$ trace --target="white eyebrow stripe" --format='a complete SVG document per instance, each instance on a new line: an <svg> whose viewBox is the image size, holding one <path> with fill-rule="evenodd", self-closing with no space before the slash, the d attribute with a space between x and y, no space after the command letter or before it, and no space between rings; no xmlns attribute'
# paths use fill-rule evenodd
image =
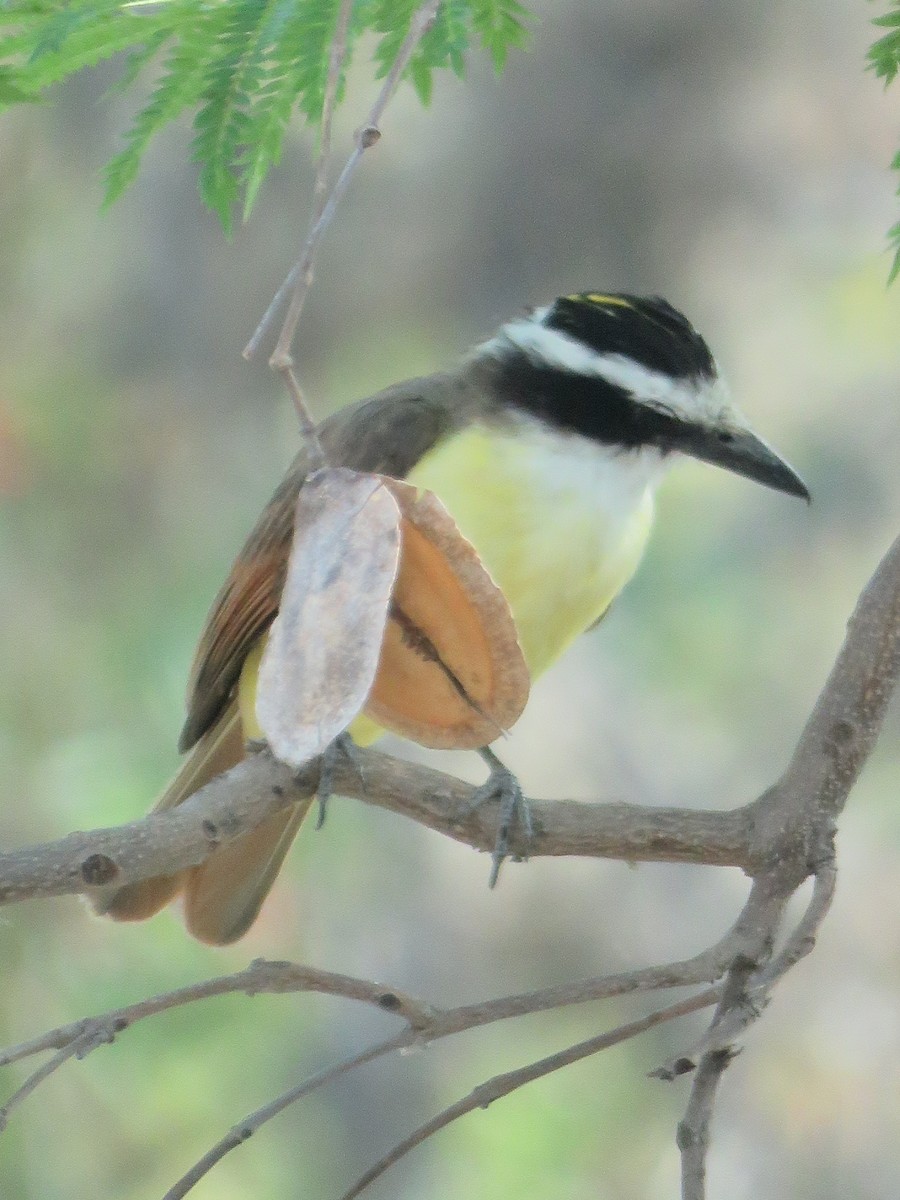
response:
<svg viewBox="0 0 900 1200"><path fill-rule="evenodd" d="M495 337L478 347L476 352L501 357L511 346L528 355L534 362L584 376L601 378L631 394L638 402L666 409L684 420L716 421L731 409L725 385L718 377L708 380L677 379L662 372L654 371L620 354L601 354L563 332L548 327L542 323L550 309L545 307L536 310L528 317L509 322L500 329Z"/></svg>
<svg viewBox="0 0 900 1200"><path fill-rule="evenodd" d="M575 373L600 377L644 399L651 400L664 397L672 390L673 381L671 377L647 368L618 354L600 354L567 334L538 323L539 317L535 312L533 319L513 321L502 327L494 341L498 350L502 350L502 342L506 341L526 353L535 361Z"/></svg>

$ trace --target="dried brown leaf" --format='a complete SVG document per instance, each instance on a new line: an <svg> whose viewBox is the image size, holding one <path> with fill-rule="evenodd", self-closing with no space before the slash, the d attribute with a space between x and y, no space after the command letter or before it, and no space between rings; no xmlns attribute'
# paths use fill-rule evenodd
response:
<svg viewBox="0 0 900 1200"><path fill-rule="evenodd" d="M386 477L382 480L397 500L402 516L400 563L375 682L365 712L384 727L427 746L438 748L473 748L491 743L518 718L528 698L530 679L507 601L490 577L470 543L461 534L446 509L433 494Z"/></svg>
<svg viewBox="0 0 900 1200"><path fill-rule="evenodd" d="M298 494L293 542L282 599L260 666L256 702L257 718L275 755L284 762L298 767L321 753L363 708L376 674L388 608L397 571L400 548L400 517L397 503L381 478L341 468L324 468L310 476Z"/></svg>

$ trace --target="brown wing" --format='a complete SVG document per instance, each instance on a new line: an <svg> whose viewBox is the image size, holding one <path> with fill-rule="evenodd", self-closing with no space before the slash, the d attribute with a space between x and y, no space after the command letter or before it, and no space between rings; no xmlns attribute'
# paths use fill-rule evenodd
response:
<svg viewBox="0 0 900 1200"><path fill-rule="evenodd" d="M308 471L309 460L305 449L297 456L250 535L210 611L197 648L188 689L188 714L178 746L185 753L215 723L234 693L245 658L278 612L292 538L295 501ZM433 376L426 379L409 381L332 416L321 427L320 434L329 464L404 478L420 458L445 434L465 420L469 395L463 382L453 376Z"/></svg>

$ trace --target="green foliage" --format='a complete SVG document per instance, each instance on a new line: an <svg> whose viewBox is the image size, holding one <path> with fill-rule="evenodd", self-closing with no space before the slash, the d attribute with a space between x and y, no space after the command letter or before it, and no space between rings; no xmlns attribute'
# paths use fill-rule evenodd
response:
<svg viewBox="0 0 900 1200"><path fill-rule="evenodd" d="M874 25L889 30L871 46L868 54L869 66L888 86L894 81L900 69L900 0L892 0L892 11L873 20ZM894 250L894 257L889 276L889 282L893 282L900 272L900 221L890 229L888 236ZM894 158L891 165L894 172L900 172L900 152Z"/></svg>
<svg viewBox="0 0 900 1200"><path fill-rule="evenodd" d="M198 163L200 194L229 230L235 205L241 201L247 218L269 169L279 161L286 129L296 110L311 123L319 121L328 74L329 54L342 0L100 0L0 0L0 108L41 98L48 88L85 68L121 55L124 74L117 87L130 87L145 68L152 68L153 88L126 136L126 145L106 168L106 201L116 199L136 177L145 148L157 132L186 112L194 113L193 159ZM462 77L466 53L474 46L487 50L497 71L503 69L509 50L527 44L526 11L516 0L443 0L434 25L418 45L406 72L424 104L431 98L434 70L448 68ZM388 73L420 0L355 0L344 69L361 34L375 34L373 57L378 78Z"/></svg>

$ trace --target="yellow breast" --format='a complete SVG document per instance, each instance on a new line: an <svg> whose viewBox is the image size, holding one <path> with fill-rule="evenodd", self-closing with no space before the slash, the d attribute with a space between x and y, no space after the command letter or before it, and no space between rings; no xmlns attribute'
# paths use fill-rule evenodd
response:
<svg viewBox="0 0 900 1200"><path fill-rule="evenodd" d="M442 501L509 602L532 678L550 666L575 638L597 621L634 573L648 539L653 513L652 486L662 469L659 457L615 452L573 436L549 432L533 421L522 421L514 432L476 426L448 439L425 456L407 478L416 486L433 491ZM262 737L255 714L256 676L266 637L261 638L246 660L240 682L240 706L246 737ZM363 745L374 741L382 730L363 715L350 726L355 740Z"/></svg>
<svg viewBox="0 0 900 1200"><path fill-rule="evenodd" d="M598 619L634 573L648 539L653 513L652 485L661 468L659 459L613 452L576 436L550 432L532 421L522 421L513 433L476 426L438 446L421 460L409 476L410 482L437 493L509 602L532 677L546 669L574 639Z"/></svg>

